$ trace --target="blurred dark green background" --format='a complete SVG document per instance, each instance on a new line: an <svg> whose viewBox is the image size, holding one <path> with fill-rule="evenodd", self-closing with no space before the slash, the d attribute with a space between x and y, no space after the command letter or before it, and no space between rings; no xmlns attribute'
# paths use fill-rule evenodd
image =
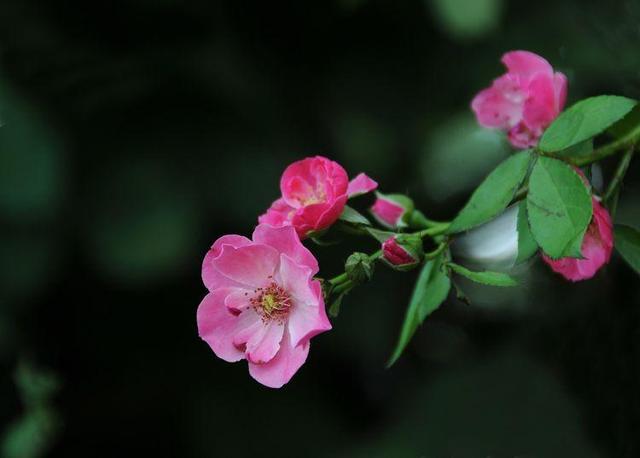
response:
<svg viewBox="0 0 640 458"><path fill-rule="evenodd" d="M509 49L528 49L542 54L570 78L569 103L590 95L609 93L640 97L640 1L478 0L256 2L200 0L118 0L107 2L22 0L1 2L0 21L0 412L3 456L315 457L640 457L640 297L637 277L617 258L592 281L571 286L536 261L517 272L522 287L507 291L461 283L474 305L466 306L453 297L424 325L400 362L391 371L383 368L396 338L415 275L378 270L375 283L348 295L333 331L314 339L308 362L285 389L273 392L250 379L244 363L224 364L197 336L194 311L205 292L200 280L201 260L212 240L225 233L250 234L257 217L277 196L279 174L289 162L318 152L340 161L352 175L362 170L376 178L387 192L409 192L431 218L451 218L483 176L509 153L500 135L477 128L468 108L471 97L502 71L498 58ZM632 163L616 220L640 224L638 166ZM346 246L314 248L326 277L340 272Z"/></svg>

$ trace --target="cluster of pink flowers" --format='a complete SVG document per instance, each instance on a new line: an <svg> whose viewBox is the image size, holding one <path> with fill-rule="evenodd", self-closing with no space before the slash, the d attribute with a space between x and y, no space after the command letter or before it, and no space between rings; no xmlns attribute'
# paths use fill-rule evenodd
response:
<svg viewBox="0 0 640 458"><path fill-rule="evenodd" d="M514 147L519 148L535 147L544 131L560 113L564 106L567 94L567 78L561 72L555 72L547 60L533 53L526 51L510 51L501 58L507 69L507 73L494 80L491 87L484 89L473 99L471 106L479 123L484 127L501 129L507 132L509 140ZM545 255L541 257L553 270L572 282L592 278L599 269L610 260L613 248L613 229L610 216L607 210L593 196L593 218L586 232L581 248L582 259L570 258L552 259Z"/></svg>
<svg viewBox="0 0 640 458"><path fill-rule="evenodd" d="M250 375L259 382L269 387L278 388L288 382L306 360L311 338L332 328L326 314L320 281L313 279L319 269L317 259L300 241L312 233L325 230L339 218L349 198L375 190L377 183L362 173L349 183L346 171L338 163L317 155L294 163L284 171L280 184L282 195L260 218L251 240L239 235L226 235L217 239L203 260L202 279L209 292L198 307L197 318L199 335L204 339L219 358L229 362L248 361Z"/></svg>
<svg viewBox="0 0 640 458"><path fill-rule="evenodd" d="M348 199L377 189L377 183L362 172L350 181L344 167L320 155L295 162L287 167L280 180L281 195L259 219L251 239L238 235L225 235L215 241L203 260L202 279L208 291L197 310L198 332L218 357L229 362L247 360L250 376L268 387L278 388L286 384L306 360L311 338L332 328L327 316L321 282L314 277L320 269L317 260L301 241L308 237L318 237L338 220L345 210ZM502 60L508 71L473 99L472 108L482 126L504 130L513 146L522 149L535 146L544 131L559 114L565 104L568 80L540 56L524 51L513 51L504 55ZM381 226L394 231L381 245L382 258L399 271L419 264L424 256L421 237L397 233L409 225L414 204L405 196L377 194L370 212ZM610 259L613 246L612 224L608 211L593 196L593 217L582 243L582 259L565 258L554 260L543 254L542 259L555 271L572 281L589 279Z"/></svg>

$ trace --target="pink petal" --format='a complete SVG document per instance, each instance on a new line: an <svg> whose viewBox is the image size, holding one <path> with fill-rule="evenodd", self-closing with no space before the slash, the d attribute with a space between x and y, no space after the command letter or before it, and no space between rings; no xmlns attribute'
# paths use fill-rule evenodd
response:
<svg viewBox="0 0 640 458"><path fill-rule="evenodd" d="M310 200L315 197L315 189L305 180L299 176L292 176L287 181L282 183L283 189L283 196L286 203L294 208L299 208L303 202Z"/></svg>
<svg viewBox="0 0 640 458"><path fill-rule="evenodd" d="M480 125L489 128L497 128L507 130L520 122L522 115L522 106L524 102L515 97L507 98L504 94L504 88L500 88L496 83L491 87L483 90L474 97L471 106Z"/></svg>
<svg viewBox="0 0 640 458"><path fill-rule="evenodd" d="M270 208L263 215L259 216L258 220L260 224L267 224L276 227L286 226L291 224L291 219L295 213L295 209L287 204L284 199L280 198L273 202Z"/></svg>
<svg viewBox="0 0 640 458"><path fill-rule="evenodd" d="M283 337L285 325L275 321L271 321L262 325L258 332L253 334L246 344L246 351L247 359L252 363L259 364L266 363L273 359L280 348L280 343Z"/></svg>
<svg viewBox="0 0 640 458"><path fill-rule="evenodd" d="M536 146L543 130L540 129L535 131L530 129L524 122L521 122L508 131L508 138L511 144L516 148L522 149L531 148Z"/></svg>
<svg viewBox="0 0 640 458"><path fill-rule="evenodd" d="M316 298L310 286L310 282L314 272L308 267L297 263L285 254L281 254L280 261L279 271L276 276L278 282L294 299L296 303L316 303Z"/></svg>
<svg viewBox="0 0 640 458"><path fill-rule="evenodd" d="M533 132L542 132L558 115L554 82L553 76L545 73L538 73L532 77L529 87L529 95L524 105L523 114L523 119L528 128Z"/></svg>
<svg viewBox="0 0 640 458"><path fill-rule="evenodd" d="M279 252L285 254L299 264L309 267L314 275L318 272L319 268L317 260L313 255L301 242L295 230L292 226L287 226L279 228L275 228L261 224L256 227L251 238L257 243L271 246Z"/></svg>
<svg viewBox="0 0 640 458"><path fill-rule="evenodd" d="M267 363L257 364L249 362L249 371L251 376L260 383L268 387L275 388L279 388L286 384L304 363L308 355L309 349L309 341L297 346L292 345L288 331L285 329L284 335L280 345L280 349L274 358Z"/></svg>
<svg viewBox="0 0 640 458"><path fill-rule="evenodd" d="M244 352L237 349L233 344L233 336L236 330L237 317L229 312L224 303L225 296L229 291L224 289L220 289L206 295L200 304L197 311L197 321L199 336L206 341L217 356L222 359L229 362L235 362L244 358Z"/></svg>
<svg viewBox="0 0 640 458"><path fill-rule="evenodd" d="M349 198L368 193L378 188L378 183L370 178L364 173L359 173L354 179L349 182L348 187L347 194Z"/></svg>
<svg viewBox="0 0 640 458"><path fill-rule="evenodd" d="M211 291L216 288L226 286L233 286L229 280L218 272L213 266L213 259L219 256L224 245L228 245L237 248L251 244L252 242L244 236L234 235L225 235L216 240L204 258L202 268L202 279L205 286Z"/></svg>
<svg viewBox="0 0 640 458"><path fill-rule="evenodd" d="M246 353L246 345L249 340L252 339L255 334L262 332L265 325L260 315L252 308L246 308L237 318L237 320L232 338L232 342L234 346Z"/></svg>
<svg viewBox="0 0 640 458"><path fill-rule="evenodd" d="M278 265L279 259L278 252L273 248L266 245L255 244L237 248L227 245L223 246L221 254L213 260L213 265L216 270L227 278L237 283L251 288L263 286L275 272Z"/></svg>
<svg viewBox="0 0 640 458"><path fill-rule="evenodd" d="M224 301L226 306L232 314L238 314L250 306L250 299L254 295L253 291L242 288L234 288L227 296Z"/></svg>
<svg viewBox="0 0 640 458"><path fill-rule="evenodd" d="M373 215L380 224L389 228L395 228L399 223L401 218L405 212L405 208L396 202L378 195L378 196L374 204L370 210Z"/></svg>
<svg viewBox="0 0 640 458"><path fill-rule="evenodd" d="M556 72L554 76L554 88L556 96L556 109L558 113L562 111L566 102L568 82L567 78L564 74L560 72Z"/></svg>
<svg viewBox="0 0 640 458"><path fill-rule="evenodd" d="M537 54L527 51L518 50L505 53L502 58L502 62L507 68L510 73L514 73L521 77L528 78L535 73L541 72L542 73L552 74L553 70L548 61Z"/></svg>
<svg viewBox="0 0 640 458"><path fill-rule="evenodd" d="M311 282L311 287L315 300L309 303L301 302L296 302L294 307L291 312L288 322L288 328L293 346L295 346L310 340L313 337L332 328L326 313L320 282L316 280Z"/></svg>

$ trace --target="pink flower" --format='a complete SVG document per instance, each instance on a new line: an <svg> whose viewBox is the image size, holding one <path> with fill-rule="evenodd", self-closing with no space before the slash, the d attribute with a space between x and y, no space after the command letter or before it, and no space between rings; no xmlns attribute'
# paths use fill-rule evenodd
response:
<svg viewBox="0 0 640 458"><path fill-rule="evenodd" d="M418 264L422 257L422 243L420 238L416 236L400 234L389 238L382 243L382 249L383 259L392 266L402 270L411 268Z"/></svg>
<svg viewBox="0 0 640 458"><path fill-rule="evenodd" d="M286 384L307 359L311 337L332 328L327 318L320 282L312 278L318 271L318 264L312 253L302 245L293 227L274 228L268 225L257 225L251 240L240 235L226 235L217 239L203 260L202 279L209 292L198 307L197 322L200 337L207 342L216 355L225 361L234 362L244 359L248 361L250 375L259 382L269 387L278 388Z"/></svg>
<svg viewBox="0 0 640 458"><path fill-rule="evenodd" d="M603 265L609 262L614 244L613 239L613 228L611 219L609 213L600 203L597 199L593 198L593 217L582 242L581 253L584 259L566 258L554 260L543 254L542 258L554 271L560 274L570 281L578 281L592 278Z"/></svg>
<svg viewBox="0 0 640 458"><path fill-rule="evenodd" d="M507 73L494 80L492 86L476 95L471 104L479 123L484 127L497 128L508 132L508 138L515 148L527 148L535 146L544 131L558 115L564 106L567 92L567 78L560 72L554 72L552 67L544 58L527 51L511 51L502 56L502 62L507 68Z"/></svg>
<svg viewBox="0 0 640 458"><path fill-rule="evenodd" d="M376 193L376 200L370 210L372 214L380 224L389 228L394 228L404 227L408 224L404 221L406 215L413 211L413 203L408 197L400 195L385 195L380 193Z"/></svg>
<svg viewBox="0 0 640 458"><path fill-rule="evenodd" d="M321 156L315 156L298 161L288 166L281 177L280 186L282 197L276 200L266 212L259 217L259 222L278 227L289 225L294 226L299 236L304 239L311 231L320 231L329 227L339 218L346 204L348 198L369 192L377 188L377 183L362 173L350 182L344 168L337 163Z"/></svg>

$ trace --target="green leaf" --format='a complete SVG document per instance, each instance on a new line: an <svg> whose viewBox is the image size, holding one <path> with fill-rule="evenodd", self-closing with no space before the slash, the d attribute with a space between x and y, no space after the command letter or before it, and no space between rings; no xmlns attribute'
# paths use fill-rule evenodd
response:
<svg viewBox="0 0 640 458"><path fill-rule="evenodd" d="M590 98L580 101L561 114L547 129L540 140L539 149L545 152L554 152L566 149L591 138L603 132L630 112L636 104L635 100L619 96L608 96L604 95Z"/></svg>
<svg viewBox="0 0 640 458"><path fill-rule="evenodd" d="M475 282L480 283L485 285L505 287L516 286L517 284L516 280L504 273L488 271L472 271L460 265L453 263L449 263L448 266L455 272Z"/></svg>
<svg viewBox="0 0 640 458"><path fill-rule="evenodd" d="M472 195L469 201L454 220L448 230L449 233L461 232L486 222L496 216L506 208L513 198L528 171L532 156L531 151L522 151L510 157L501 163L480 185Z"/></svg>
<svg viewBox="0 0 640 458"><path fill-rule="evenodd" d="M367 228L364 228L370 235L380 242L383 243L387 240L395 235L395 233L388 231L379 230L374 228L369 227L365 227Z"/></svg>
<svg viewBox="0 0 640 458"><path fill-rule="evenodd" d="M640 275L640 232L636 229L629 226L619 224L615 226L615 246L617 250L626 262Z"/></svg>
<svg viewBox="0 0 640 458"><path fill-rule="evenodd" d="M640 105L636 105L625 117L613 125L608 129L608 133L617 139L633 137L637 138L640 133Z"/></svg>
<svg viewBox="0 0 640 458"><path fill-rule="evenodd" d="M334 301L329 308L329 315L333 318L337 317L339 315L340 309L343 299L346 294L347 293L341 293Z"/></svg>
<svg viewBox="0 0 640 458"><path fill-rule="evenodd" d="M529 179L529 191L527 197L527 212L531 230L535 240L545 253L554 259L565 257L580 257L580 248L583 236L591 220L592 214L592 205L590 192L577 172L570 166L558 160L546 157L540 157L536 163Z"/></svg>
<svg viewBox="0 0 640 458"><path fill-rule="evenodd" d="M528 219L526 207L526 200L519 203L517 222L518 244L518 251L516 263L520 263L528 259L536 253L538 249L538 246L531 232Z"/></svg>
<svg viewBox="0 0 640 458"><path fill-rule="evenodd" d="M554 155L561 158L574 159L578 159L587 156L593 152L593 139L591 138L582 142L581 142L557 152Z"/></svg>
<svg viewBox="0 0 640 458"><path fill-rule="evenodd" d="M391 367L401 355L419 325L423 322L425 318L439 307L447 297L451 286L451 282L447 274L442 268L443 254L436 258L425 263L417 281L406 313L405 318L397 344L393 353L386 366Z"/></svg>
<svg viewBox="0 0 640 458"><path fill-rule="evenodd" d="M356 210L349 206L345 206L343 211L339 218L341 220L349 223L370 226L371 224L368 219Z"/></svg>

